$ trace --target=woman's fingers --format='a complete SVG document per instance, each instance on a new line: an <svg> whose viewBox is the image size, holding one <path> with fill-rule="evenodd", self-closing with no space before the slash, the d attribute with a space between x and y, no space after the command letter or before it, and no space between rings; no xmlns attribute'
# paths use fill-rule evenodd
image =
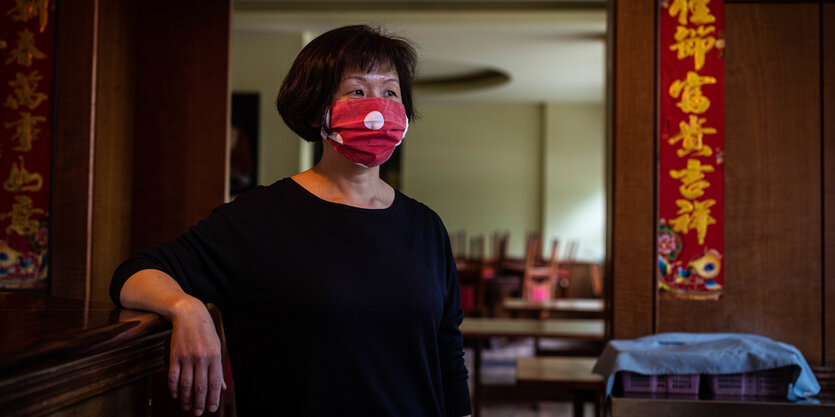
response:
<svg viewBox="0 0 835 417"><path fill-rule="evenodd" d="M223 378L221 355L217 354L208 356L172 358L171 366L169 370L169 388L174 399L179 398L182 409L186 411L192 410L195 415L200 416L207 409L211 412L215 412L219 408L221 391L226 388Z"/></svg>
<svg viewBox="0 0 835 417"><path fill-rule="evenodd" d="M180 401L182 409L186 411L190 410L192 403L193 375L194 368L192 364L188 362L181 364L180 388L179 393Z"/></svg>
<svg viewBox="0 0 835 417"><path fill-rule="evenodd" d="M201 416L205 407L208 388L208 368L211 362L206 358L199 358L194 370L193 399L193 412L195 416Z"/></svg>
<svg viewBox="0 0 835 417"><path fill-rule="evenodd" d="M180 364L177 358L172 357L170 360L170 365L168 377L168 387L172 398L176 399L178 398L178 394L180 378Z"/></svg>
<svg viewBox="0 0 835 417"><path fill-rule="evenodd" d="M207 402L207 407L210 412L214 412L218 409L220 402L220 397L222 389L225 389L225 384L223 378L223 368L221 358L218 357L217 360L213 360L209 369L209 386Z"/></svg>
<svg viewBox="0 0 835 417"><path fill-rule="evenodd" d="M199 417L207 408L214 412L219 406L220 391L224 386L221 362L221 345L211 317L203 304L198 302L192 304L182 304L172 319L173 327L169 376L169 389L174 398L179 398L182 409L186 411L190 410Z"/></svg>

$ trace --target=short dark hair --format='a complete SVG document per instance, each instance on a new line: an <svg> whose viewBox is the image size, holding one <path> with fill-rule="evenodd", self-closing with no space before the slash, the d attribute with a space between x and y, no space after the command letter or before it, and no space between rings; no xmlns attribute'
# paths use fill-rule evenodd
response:
<svg viewBox="0 0 835 417"><path fill-rule="evenodd" d="M331 103L346 69L356 68L368 73L378 67L390 67L396 70L400 83L401 97L408 119L412 120L415 113L412 96L412 85L415 73L417 58L415 49L411 42L403 38L383 34L381 30L364 25L353 25L331 30L317 37L304 47L295 60L280 88L276 103L277 110L287 125L297 134L306 140L311 142L321 140L320 127L324 114Z"/></svg>

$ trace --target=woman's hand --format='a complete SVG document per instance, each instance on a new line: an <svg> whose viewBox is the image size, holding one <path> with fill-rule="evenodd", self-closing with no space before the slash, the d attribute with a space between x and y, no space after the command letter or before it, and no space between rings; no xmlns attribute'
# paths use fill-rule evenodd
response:
<svg viewBox="0 0 835 417"><path fill-rule="evenodd" d="M179 398L182 408L187 411L192 410L195 416L200 416L206 408L211 412L215 412L219 406L221 390L226 388L223 378L223 368L221 358L221 344L212 319L205 305L191 296L185 296L173 306L171 319L173 327L170 351L170 365L168 377L168 387L173 398Z"/></svg>

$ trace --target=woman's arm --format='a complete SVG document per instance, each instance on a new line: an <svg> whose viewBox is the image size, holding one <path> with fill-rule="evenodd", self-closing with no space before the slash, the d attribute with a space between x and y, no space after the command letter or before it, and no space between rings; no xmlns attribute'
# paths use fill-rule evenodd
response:
<svg viewBox="0 0 835 417"><path fill-rule="evenodd" d="M460 285L454 258L447 233L439 218L436 218L441 228L439 245L445 268L447 294L444 306L443 315L438 337L438 350L440 355L446 411L449 416L463 416L471 414L471 408L468 384L468 372L464 361L463 340L459 327L463 320L464 314L460 306Z"/></svg>
<svg viewBox="0 0 835 417"><path fill-rule="evenodd" d="M221 358L221 344L212 319L205 305L199 300L185 293L177 282L170 276L162 271L151 269L144 269L129 277L121 289L120 298L121 304L128 308L147 310L160 314L172 323L173 329L170 352L170 365L168 379L168 385L172 396L179 399L184 410L192 409L195 415L200 416L207 407L210 412L216 411L219 405L220 391L225 388Z"/></svg>

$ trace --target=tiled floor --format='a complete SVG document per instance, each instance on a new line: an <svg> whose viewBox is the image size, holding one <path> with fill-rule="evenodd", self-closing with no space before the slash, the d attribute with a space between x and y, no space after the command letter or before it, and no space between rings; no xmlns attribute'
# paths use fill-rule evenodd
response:
<svg viewBox="0 0 835 417"><path fill-rule="evenodd" d="M517 357L534 356L534 347L532 339L523 339L519 340L493 340L488 347L483 350L482 361L482 381L486 384L511 384L515 382L515 362ZM512 403L483 402L482 407L482 417L573 417L573 404L566 402ZM465 347L465 360L470 373L471 392L472 390L472 350ZM584 416L594 416L594 407L590 404L585 405Z"/></svg>

